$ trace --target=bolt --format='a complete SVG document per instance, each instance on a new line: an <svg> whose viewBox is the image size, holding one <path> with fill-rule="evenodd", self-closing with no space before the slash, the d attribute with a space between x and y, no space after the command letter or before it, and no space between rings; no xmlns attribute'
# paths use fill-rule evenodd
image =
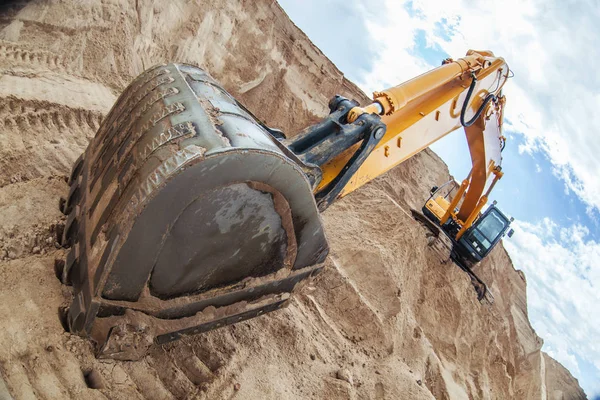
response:
<svg viewBox="0 0 600 400"><path fill-rule="evenodd" d="M384 135L385 133L385 129L380 127L376 129L374 133L374 137L377 139L381 139Z"/></svg>

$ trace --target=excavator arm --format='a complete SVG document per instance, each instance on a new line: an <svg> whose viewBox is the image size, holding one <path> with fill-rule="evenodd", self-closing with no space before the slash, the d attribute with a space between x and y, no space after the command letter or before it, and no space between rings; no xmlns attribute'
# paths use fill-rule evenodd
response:
<svg viewBox="0 0 600 400"><path fill-rule="evenodd" d="M73 288L71 304L61 312L65 328L94 341L98 356L132 361L143 356L149 347L245 320L284 307L300 283L320 272L329 249L319 214L332 203L397 165L464 125L473 169L451 202L432 195L423 210L453 241L457 255L484 254L499 240L497 235L486 245L485 236L497 229L495 207L480 214L496 181L501 177L502 115L505 100L500 91L510 74L507 64L489 52L469 52L464 58L445 60L442 66L398 86L374 94L373 103L362 107L354 101L335 95L329 104L330 114L320 122L289 138L262 123L206 72L190 65L172 64L155 66L138 77L120 96L86 150L76 162L68 179L69 191L59 204L67 219L59 241L69 250L65 260L56 263L57 278Z"/></svg>
<svg viewBox="0 0 600 400"><path fill-rule="evenodd" d="M455 60L447 59L442 66L398 86L374 94L374 103L365 107L356 107L349 112L348 121L353 122L363 113L382 114L381 121L386 125L386 133L340 193L339 198L344 196L423 150L438 140L464 126L472 164L472 169L466 191L466 197L457 216L463 223L479 211L487 199L481 200L490 177L501 178L501 149L505 140L501 132L505 97L500 94L510 72L508 66L502 58L494 57L490 51L469 51L466 57ZM317 189L321 189L337 176L359 146L355 145L322 166L323 178Z"/></svg>

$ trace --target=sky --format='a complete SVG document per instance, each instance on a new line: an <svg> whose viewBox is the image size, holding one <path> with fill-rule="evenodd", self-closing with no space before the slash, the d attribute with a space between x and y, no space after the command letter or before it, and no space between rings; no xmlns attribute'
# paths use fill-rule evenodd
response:
<svg viewBox="0 0 600 400"><path fill-rule="evenodd" d="M503 153L503 177L491 196L506 214L514 217L515 235L503 242L516 268L524 271L527 277L528 310L533 327L544 340L543 350L562 363L576 377L590 399L600 398L600 228L600 128L594 117L600 110L600 72L596 64L600 59L600 0L508 0L500 1L456 0L378 0L278 0L291 18L346 76L369 94L398 84L437 66L447 57L460 58L470 49L486 49L505 59L516 76L503 88L507 99L504 130L509 141ZM471 167L464 133L458 131L431 146L446 162L457 180L463 180Z"/></svg>

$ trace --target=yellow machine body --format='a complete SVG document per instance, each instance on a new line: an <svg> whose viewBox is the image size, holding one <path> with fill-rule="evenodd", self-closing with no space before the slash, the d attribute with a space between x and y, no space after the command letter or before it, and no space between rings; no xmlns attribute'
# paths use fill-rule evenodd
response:
<svg viewBox="0 0 600 400"><path fill-rule="evenodd" d="M429 199L426 204L426 206L437 218L441 220L445 214L448 209L449 209L450 203L447 199L442 196L438 196L434 199Z"/></svg>
<svg viewBox="0 0 600 400"><path fill-rule="evenodd" d="M460 116L472 75L477 77L474 94L467 107L469 115L473 115L481 105L485 96L492 92L499 95L498 104L488 106L476 122L465 130L472 163L472 167L465 198L458 213L451 215L468 228L467 220L475 218L483 206L481 199L490 176L500 177L502 134L502 113L505 100L499 94L509 75L509 68L504 60L487 51L469 51L466 57L456 60L445 60L443 65L437 68L398 86L374 94L374 101L379 103L383 109L382 121L387 125L387 133L342 191L341 198L418 153L453 131L461 127ZM340 171L356 149L351 148L321 168L324 175L318 189L328 184ZM358 116L361 112L375 112L377 108L368 106L355 112Z"/></svg>

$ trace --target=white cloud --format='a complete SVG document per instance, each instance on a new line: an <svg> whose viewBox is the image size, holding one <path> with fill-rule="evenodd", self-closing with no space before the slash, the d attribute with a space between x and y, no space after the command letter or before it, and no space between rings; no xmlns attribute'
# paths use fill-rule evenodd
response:
<svg viewBox="0 0 600 400"><path fill-rule="evenodd" d="M565 2L558 0L510 0L493 2L422 0L403 2L384 0L377 18L367 24L372 41L380 47L371 72L365 76L360 86L369 91L378 90L403 81L430 68L413 50L415 33L419 30L425 31L427 46L437 46L454 57L460 57L469 49L490 49L506 59L517 76L504 88L508 98L506 116L509 121L507 128L523 134L526 140L520 151L545 153L553 165L555 174L564 181L566 186L588 205L600 212L600 180L596 178L599 168L600 141L594 116L600 107L600 76L595 65L600 58L600 28L597 23L600 19L600 1ZM439 28L442 22L448 29L442 35Z"/></svg>
<svg viewBox="0 0 600 400"><path fill-rule="evenodd" d="M588 393L600 393L600 382L596 380L581 379L583 375L600 376L600 346L597 341L600 336L600 266L597 262L600 258L600 243L588 239L589 233L588 228L576 224L565 228L561 228L547 217L537 225L520 221L512 222L516 232L511 239L504 241L504 245L511 256L516 267L524 270L528 279L528 305L531 321L538 334L545 340L545 350L564 365L578 378ZM596 364L596 371L585 368L578 361L576 356L590 364Z"/></svg>
<svg viewBox="0 0 600 400"><path fill-rule="evenodd" d="M368 92L384 89L398 84L431 69L430 65L411 52L414 46L414 36L420 25L420 20L412 18L402 2L385 2L385 7L380 8L380 14L372 20L368 21L366 25L373 42L379 47L378 56L373 62L371 71L362 78L359 85Z"/></svg>

